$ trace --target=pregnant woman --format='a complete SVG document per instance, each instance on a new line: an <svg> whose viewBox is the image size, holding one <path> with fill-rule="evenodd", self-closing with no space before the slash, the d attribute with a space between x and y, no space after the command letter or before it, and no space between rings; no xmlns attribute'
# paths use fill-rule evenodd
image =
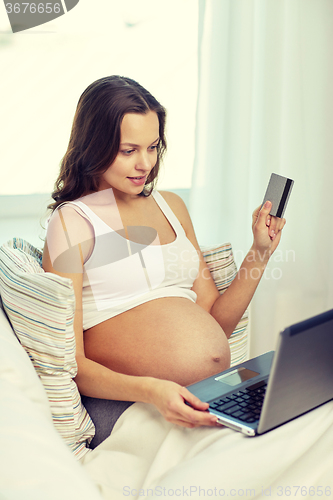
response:
<svg viewBox="0 0 333 500"><path fill-rule="evenodd" d="M153 404L168 421L187 427L216 424L216 417L205 411L209 405L195 398L184 386L229 368L230 358L228 339L249 304L270 257L278 245L285 220L269 216L270 202L253 212L253 243L236 277L223 295L219 294L201 253L187 209L181 198L170 192L157 191L154 187L166 145L165 134L165 110L151 94L136 82L126 77L110 76L96 81L83 92L77 107L69 143L55 187L43 256L43 269L72 279L76 303L74 324L78 370L76 381L86 407L96 426L95 446L109 434L117 418L132 402L139 401Z"/></svg>

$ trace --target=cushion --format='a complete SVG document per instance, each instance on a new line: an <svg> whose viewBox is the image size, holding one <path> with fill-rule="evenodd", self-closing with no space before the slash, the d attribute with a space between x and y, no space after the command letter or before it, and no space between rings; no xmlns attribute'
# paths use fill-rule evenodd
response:
<svg viewBox="0 0 333 500"><path fill-rule="evenodd" d="M226 243L226 244L211 247L201 248L204 258L211 273L215 283L220 293L223 294L237 274L237 270L233 255L231 243ZM248 357L248 331L249 315L246 310L229 339L229 343L231 352L231 366L245 361Z"/></svg>
<svg viewBox="0 0 333 500"><path fill-rule="evenodd" d="M76 456L80 458L89 451L88 444L94 435L94 425L82 404L78 389L73 379L78 371L75 356L75 338L73 328L75 298L71 280L49 273L45 273L41 266L42 253L24 240L15 238L0 248L0 290L4 308L16 334L30 358L37 373L45 388L49 401L55 427Z"/></svg>
<svg viewBox="0 0 333 500"><path fill-rule="evenodd" d="M101 500L101 496L92 482L63 441L54 427L50 407L46 393L28 356L16 337L4 312L0 306L0 399L1 403L0 422L0 433L1 437L0 456L1 471L0 476L0 498L8 500L29 499L40 500L53 499L70 500L78 498L82 500Z"/></svg>

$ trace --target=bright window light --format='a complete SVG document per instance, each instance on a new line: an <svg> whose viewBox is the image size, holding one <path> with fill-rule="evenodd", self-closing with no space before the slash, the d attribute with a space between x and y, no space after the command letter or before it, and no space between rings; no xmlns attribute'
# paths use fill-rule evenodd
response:
<svg viewBox="0 0 333 500"><path fill-rule="evenodd" d="M12 34L4 6L0 7L0 97L1 123L0 146L0 169L1 175L0 194L51 193L59 169L59 165L67 147L73 117L78 99L85 88L96 79L112 74L118 74L133 78L143 85L166 107L168 114L167 128L168 150L158 185L159 189L190 188L194 154L194 136L197 89L197 32L198 10L197 0L100 0L96 2L82 0L71 11L53 21L32 29Z"/></svg>

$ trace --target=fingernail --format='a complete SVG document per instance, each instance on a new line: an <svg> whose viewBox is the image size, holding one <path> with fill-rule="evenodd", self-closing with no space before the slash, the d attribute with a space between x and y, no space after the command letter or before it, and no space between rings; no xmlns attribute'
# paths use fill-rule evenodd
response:
<svg viewBox="0 0 333 500"><path fill-rule="evenodd" d="M269 208L271 203L269 202L271 201L266 201L265 206L265 208Z"/></svg>
<svg viewBox="0 0 333 500"><path fill-rule="evenodd" d="M274 230L271 230L270 235L272 237L276 236L275 235L275 234Z"/></svg>

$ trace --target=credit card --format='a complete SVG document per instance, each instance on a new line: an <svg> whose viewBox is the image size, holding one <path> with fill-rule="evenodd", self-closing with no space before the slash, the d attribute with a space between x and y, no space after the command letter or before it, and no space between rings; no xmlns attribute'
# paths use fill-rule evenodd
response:
<svg viewBox="0 0 333 500"><path fill-rule="evenodd" d="M272 172L270 179L264 198L262 206L266 201L272 202L272 207L270 213L270 215L282 218L284 214L290 195L294 182L292 179L273 173Z"/></svg>

